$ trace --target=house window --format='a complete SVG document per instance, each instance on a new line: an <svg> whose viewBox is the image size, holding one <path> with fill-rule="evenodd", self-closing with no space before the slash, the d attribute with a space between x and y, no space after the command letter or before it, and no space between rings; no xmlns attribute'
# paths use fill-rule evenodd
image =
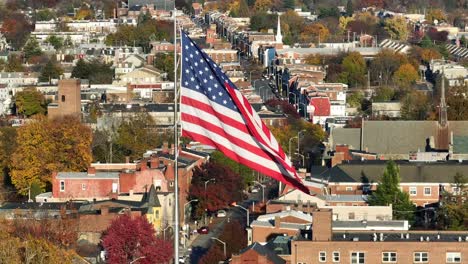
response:
<svg viewBox="0 0 468 264"><path fill-rule="evenodd" d="M333 262L339 263L340 261L340 252L334 251L333 254Z"/></svg>
<svg viewBox="0 0 468 264"><path fill-rule="evenodd" d="M65 190L65 183L62 179L60 182L60 192L64 192Z"/></svg>
<svg viewBox="0 0 468 264"><path fill-rule="evenodd" d="M353 187L346 187L346 191L352 191L353 189Z"/></svg>
<svg viewBox="0 0 468 264"><path fill-rule="evenodd" d="M65 95L62 95L61 97L61 101L64 102L65 102Z"/></svg>
<svg viewBox="0 0 468 264"><path fill-rule="evenodd" d="M117 193L118 188L118 184L116 183L112 183L112 193Z"/></svg>
<svg viewBox="0 0 468 264"><path fill-rule="evenodd" d="M351 255L351 264L365 264L365 253L363 252L352 252Z"/></svg>
<svg viewBox="0 0 468 264"><path fill-rule="evenodd" d="M156 210L155 213L155 218L158 219L159 219L159 210Z"/></svg>
<svg viewBox="0 0 468 264"><path fill-rule="evenodd" d="M424 187L424 195L426 196L430 196L431 194L431 187Z"/></svg>
<svg viewBox="0 0 468 264"><path fill-rule="evenodd" d="M409 194L412 196L416 196L417 194L417 187L410 187L409 190Z"/></svg>
<svg viewBox="0 0 468 264"><path fill-rule="evenodd" d="M393 263L397 262L397 253L395 252L383 252L382 255L382 262L385 263Z"/></svg>
<svg viewBox="0 0 468 264"><path fill-rule="evenodd" d="M417 263L428 263L428 252L415 252L414 255L414 262Z"/></svg>
<svg viewBox="0 0 468 264"><path fill-rule="evenodd" d="M461 263L461 253L459 252L447 252L446 255L446 262L449 263Z"/></svg>
<svg viewBox="0 0 468 264"><path fill-rule="evenodd" d="M82 190L86 190L86 184L83 183L81 184Z"/></svg>
<svg viewBox="0 0 468 264"><path fill-rule="evenodd" d="M320 251L319 254L319 262L326 262L326 252L324 251Z"/></svg>
<svg viewBox="0 0 468 264"><path fill-rule="evenodd" d="M350 220L354 220L355 218L355 213L354 212L350 212L349 214L348 212L348 219Z"/></svg>

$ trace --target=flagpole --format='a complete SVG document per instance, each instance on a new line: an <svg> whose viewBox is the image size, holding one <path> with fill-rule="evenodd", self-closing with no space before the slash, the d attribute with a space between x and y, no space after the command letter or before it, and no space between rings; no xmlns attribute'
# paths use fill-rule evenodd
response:
<svg viewBox="0 0 468 264"><path fill-rule="evenodd" d="M180 233L179 222L179 203L178 166L178 156L179 152L178 147L178 127L179 123L178 116L178 96L179 96L177 88L177 29L176 12L176 8L174 7L174 44L174 167L175 195L175 207L174 240L174 263L179 263L179 237Z"/></svg>

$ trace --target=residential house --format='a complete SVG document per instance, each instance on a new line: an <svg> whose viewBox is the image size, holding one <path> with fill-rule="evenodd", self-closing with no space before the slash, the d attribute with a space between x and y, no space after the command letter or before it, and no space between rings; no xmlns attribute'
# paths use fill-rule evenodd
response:
<svg viewBox="0 0 468 264"><path fill-rule="evenodd" d="M131 84L131 85L138 84L154 84L159 83L163 81L163 73L151 66L144 66L144 67L137 69L136 69L131 72L121 75L119 80L118 83L122 85Z"/></svg>
<svg viewBox="0 0 468 264"><path fill-rule="evenodd" d="M228 263L235 264L251 263L274 264L286 264L287 262L279 256L277 252L266 245L262 245L261 243L255 242L246 248L241 250L238 254L233 254L230 262ZM288 241L286 241L286 248L288 248ZM278 249L282 249L281 247Z"/></svg>
<svg viewBox="0 0 468 264"><path fill-rule="evenodd" d="M401 117L401 103L398 101L391 101L389 102L372 102L372 116L377 117L381 116L385 116L393 118L396 118Z"/></svg>
<svg viewBox="0 0 468 264"><path fill-rule="evenodd" d="M33 86L37 84L38 82L39 73L14 72L0 72L0 84L7 84L17 86Z"/></svg>

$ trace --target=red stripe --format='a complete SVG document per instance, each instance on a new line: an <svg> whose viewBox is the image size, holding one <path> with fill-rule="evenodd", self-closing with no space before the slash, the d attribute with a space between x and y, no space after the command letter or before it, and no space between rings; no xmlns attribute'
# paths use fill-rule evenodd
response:
<svg viewBox="0 0 468 264"><path fill-rule="evenodd" d="M233 135L226 133L226 131L219 127L198 117L184 113L183 112L181 117L182 121L198 125L211 133L214 133L224 138L238 146L250 152L262 157L266 159L272 159L271 154L268 153L267 150L260 148L260 147L249 144L246 142ZM258 142L258 140L250 135L254 142Z"/></svg>
<svg viewBox="0 0 468 264"><path fill-rule="evenodd" d="M189 97L183 96L181 98L181 105L185 104L201 110L210 114L217 117L222 122L228 124L233 127L242 131L245 133L250 134L250 133L245 125L245 123L241 123L234 119L221 113L214 110L212 106L205 103Z"/></svg>
<svg viewBox="0 0 468 264"><path fill-rule="evenodd" d="M286 184L291 185L300 190L306 193L310 193L309 192L308 188L303 185L295 179L290 177L286 177L281 173L277 171L265 167L258 163L255 163L254 161L246 159L238 155L231 150L215 142L211 139L205 136L196 133L183 130L182 136L191 138L203 144L209 145L214 147L218 149L228 157L235 161L236 161L261 173L269 176Z"/></svg>

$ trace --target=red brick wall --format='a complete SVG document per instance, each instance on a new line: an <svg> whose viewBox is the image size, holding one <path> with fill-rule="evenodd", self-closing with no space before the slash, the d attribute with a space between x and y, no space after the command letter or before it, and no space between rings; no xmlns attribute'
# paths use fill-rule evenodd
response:
<svg viewBox="0 0 468 264"><path fill-rule="evenodd" d="M232 258L231 263L234 264L272 264L274 263L270 261L264 256L260 255L254 250L251 249L247 251L240 255L233 255Z"/></svg>
<svg viewBox="0 0 468 264"><path fill-rule="evenodd" d="M60 190L60 179L54 179L52 185L53 183L53 197L56 198L88 198L98 198L105 197L109 196L112 192L112 183L119 183L118 179L93 179L93 176L89 176L89 179L63 179L65 185L65 189L62 193ZM83 190L82 184L85 185Z"/></svg>

